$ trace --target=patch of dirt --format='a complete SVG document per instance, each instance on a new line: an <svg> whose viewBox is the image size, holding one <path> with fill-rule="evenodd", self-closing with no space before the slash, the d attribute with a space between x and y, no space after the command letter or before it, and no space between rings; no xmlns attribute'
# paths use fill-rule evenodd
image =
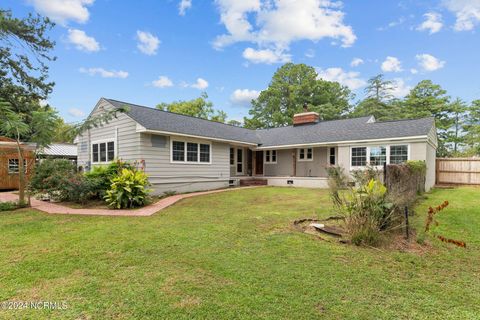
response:
<svg viewBox="0 0 480 320"><path fill-rule="evenodd" d="M314 235L320 239L330 241L334 240L338 241L340 239L344 238L344 231L341 224L341 217L333 216L325 219L307 218L295 220L293 224L296 230L309 234ZM312 226L315 224L321 224L325 227L318 227Z"/></svg>
<svg viewBox="0 0 480 320"><path fill-rule="evenodd" d="M426 241L422 244L419 243L415 240L417 239L415 230L411 230L410 236L408 240L406 239L404 234L396 234L392 235L389 243L385 244L385 249L398 251L419 254L417 255L422 255L429 252L433 250L431 244Z"/></svg>

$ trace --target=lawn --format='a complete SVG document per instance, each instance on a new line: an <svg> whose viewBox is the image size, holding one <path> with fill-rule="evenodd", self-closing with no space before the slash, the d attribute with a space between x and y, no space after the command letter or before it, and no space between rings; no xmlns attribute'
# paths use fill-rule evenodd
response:
<svg viewBox="0 0 480 320"><path fill-rule="evenodd" d="M458 248L426 236L433 248L422 254L361 248L318 240L313 236L297 232L290 224L299 217L330 216L330 201L326 190L297 189L265 187L215 194L187 199L151 217L109 217L49 215L29 210L0 213L0 301L66 301L66 310L0 310L0 318L61 319L260 319L476 319L480 318L480 188L462 188L451 190L435 190L419 205L413 224L421 227L427 207L449 199L450 207L438 215L439 225L434 231L445 236L466 241L468 249Z"/></svg>

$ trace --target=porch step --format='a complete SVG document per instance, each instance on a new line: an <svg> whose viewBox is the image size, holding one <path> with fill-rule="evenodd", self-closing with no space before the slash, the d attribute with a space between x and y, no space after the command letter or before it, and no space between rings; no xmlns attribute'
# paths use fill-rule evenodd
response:
<svg viewBox="0 0 480 320"><path fill-rule="evenodd" d="M241 180L240 181L240 186L254 186L267 185L267 180L265 179L243 179Z"/></svg>

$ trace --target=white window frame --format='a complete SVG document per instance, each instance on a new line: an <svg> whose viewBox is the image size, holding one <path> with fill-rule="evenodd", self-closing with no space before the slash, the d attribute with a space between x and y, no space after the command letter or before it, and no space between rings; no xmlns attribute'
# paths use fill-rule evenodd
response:
<svg viewBox="0 0 480 320"><path fill-rule="evenodd" d="M236 163L236 148L234 147L230 147L229 150L229 159L230 167L235 167ZM231 155L232 157L232 150L233 152L233 163L232 163L231 159L232 161Z"/></svg>
<svg viewBox="0 0 480 320"><path fill-rule="evenodd" d="M277 164L278 154L277 150L264 150L264 163L267 164ZM272 161L273 152L275 152L275 161ZM267 161L267 152L269 152L269 161Z"/></svg>
<svg viewBox="0 0 480 320"><path fill-rule="evenodd" d="M235 171L237 175L240 174L244 175L244 169L245 153L243 149L244 148L236 148L235 157ZM238 152L241 151L242 155L242 161L240 162L238 162ZM241 164L241 171L238 171L238 164Z"/></svg>
<svg viewBox="0 0 480 320"><path fill-rule="evenodd" d="M337 157L338 151L337 147L328 147L328 157L327 162L328 160L328 165L332 166L336 166L338 162L337 161ZM334 149L335 150L335 154L334 155L335 159L334 164L331 164L330 159L332 154L331 153L331 149Z"/></svg>
<svg viewBox="0 0 480 320"><path fill-rule="evenodd" d="M362 169L369 165L370 165L370 154L371 148L380 147L385 147L386 149L386 164L390 164L390 147L393 146L407 146L407 161L411 160L411 144L409 143L399 143L397 144L382 144L368 145L350 146L350 155L349 153L350 161L350 170ZM354 148L366 148L366 166L353 166L352 163L352 149ZM379 166L373 166L378 169L379 169L383 168L383 164Z"/></svg>
<svg viewBox="0 0 480 320"><path fill-rule="evenodd" d="M297 151L297 161L302 162L306 162L313 161L314 159L314 148L312 147L308 147L310 148L298 148ZM312 151L312 157L309 159L307 158L308 150L309 149L313 150ZM300 151L303 150L304 150L305 159L300 159Z"/></svg>
<svg viewBox="0 0 480 320"><path fill-rule="evenodd" d="M118 147L116 142L115 139L105 139L101 140L91 141L91 163L94 164L108 164L115 160L115 159L117 155L117 147ZM100 146L101 143L105 143L106 151L106 161L100 161ZM114 148L114 156L112 160L108 160L108 144L109 142L113 142ZM94 144L98 144L98 159L99 161L95 162L93 160L93 146Z"/></svg>
<svg viewBox="0 0 480 320"><path fill-rule="evenodd" d="M173 164L199 165L211 165L212 163L213 154L212 143L210 142L201 142L181 139L175 138L170 138L170 163ZM184 160L182 161L173 160L173 141L185 143L184 144ZM197 161L187 161L187 143L197 144ZM201 144L208 145L209 145L209 162L200 162L200 145L203 145Z"/></svg>

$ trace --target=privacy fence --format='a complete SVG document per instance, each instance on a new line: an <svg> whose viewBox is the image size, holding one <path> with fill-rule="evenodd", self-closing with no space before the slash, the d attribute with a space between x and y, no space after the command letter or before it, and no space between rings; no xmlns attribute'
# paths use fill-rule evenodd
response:
<svg viewBox="0 0 480 320"><path fill-rule="evenodd" d="M476 185L480 185L480 158L437 158L436 163L436 184L453 184Z"/></svg>

